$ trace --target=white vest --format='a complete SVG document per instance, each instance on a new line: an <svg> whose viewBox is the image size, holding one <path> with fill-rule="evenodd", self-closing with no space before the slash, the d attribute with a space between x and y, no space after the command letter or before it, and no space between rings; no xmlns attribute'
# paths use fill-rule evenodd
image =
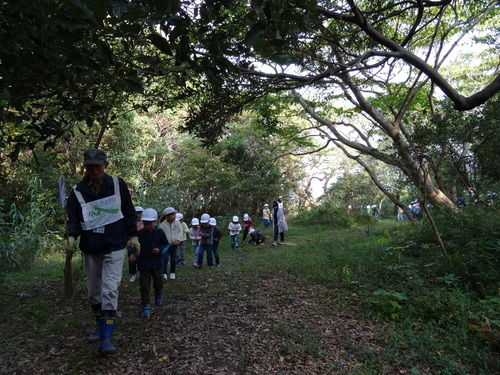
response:
<svg viewBox="0 0 500 375"><path fill-rule="evenodd" d="M113 180L115 193L114 195L90 202L86 203L81 193L76 190L76 185L72 188L82 208L83 222L80 223L83 230L90 230L102 227L108 224L116 222L124 217L121 210L121 200L118 177L114 176L111 176Z"/></svg>

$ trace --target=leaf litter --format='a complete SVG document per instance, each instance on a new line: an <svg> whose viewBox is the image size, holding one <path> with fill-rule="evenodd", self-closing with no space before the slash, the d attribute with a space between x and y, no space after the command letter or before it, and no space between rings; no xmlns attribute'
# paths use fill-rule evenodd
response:
<svg viewBox="0 0 500 375"><path fill-rule="evenodd" d="M389 338L383 324L370 322L360 312L355 300L350 304L338 300L346 294L331 287L295 279L282 272L255 275L251 273L238 272L228 263L219 268L198 270L179 269L176 280L169 280L164 290L164 303L160 306L152 306L152 315L147 319L139 317L140 301L138 284L123 282L120 289L119 316L112 342L119 349L117 354L104 357L97 355L98 344L87 344L86 337L95 329L92 314L85 299L85 287L80 285L74 302L68 306L62 295L62 285L56 282L30 286L29 294L34 297L16 300L17 305L1 303L4 318L1 323L0 353L1 373L14 375L19 374L193 374L201 375L262 374L345 374L362 369L367 359L363 352L375 356L387 349ZM387 362L383 367L386 374L410 373ZM36 301L47 301L45 315L34 317ZM241 265L243 258L232 261Z"/></svg>

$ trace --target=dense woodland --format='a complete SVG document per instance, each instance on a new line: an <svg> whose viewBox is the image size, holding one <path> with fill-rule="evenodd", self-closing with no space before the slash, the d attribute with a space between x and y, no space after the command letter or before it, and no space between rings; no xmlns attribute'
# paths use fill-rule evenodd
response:
<svg viewBox="0 0 500 375"><path fill-rule="evenodd" d="M431 241L442 265L455 264L439 277L449 277L447 284L489 303L485 319L491 328L499 325L500 306L498 265L500 261L498 222L500 183L500 94L500 9L498 1L333 1L311 0L195 1L115 0L27 1L3 2L0 17L0 270L14 272L31 269L40 258L60 253L64 229L64 211L59 201L58 178L64 178L67 192L82 176L83 150L98 147L108 152L109 174L121 176L128 183L135 204L160 210L173 205L189 219L207 211L221 220L246 213L258 219L263 205L283 195L289 217L298 225L327 224L337 228L365 228L368 235L377 224L365 211L367 204L379 207L382 220L395 220L398 207L404 211L406 221L425 233L420 237L407 233L395 241L392 248L410 249ZM415 222L407 206L417 200L426 208L423 220ZM462 196L467 205L462 211L455 203Z"/></svg>

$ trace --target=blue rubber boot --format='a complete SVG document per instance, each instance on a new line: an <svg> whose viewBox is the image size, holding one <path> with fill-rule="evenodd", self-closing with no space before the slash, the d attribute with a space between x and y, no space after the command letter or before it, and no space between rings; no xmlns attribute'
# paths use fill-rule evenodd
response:
<svg viewBox="0 0 500 375"><path fill-rule="evenodd" d="M111 344L110 340L113 334L115 323L116 315L116 311L110 310L101 310L100 325L100 347L99 352L103 355L113 354L117 351L116 347Z"/></svg>
<svg viewBox="0 0 500 375"><path fill-rule="evenodd" d="M90 343L98 342L100 339L100 322L101 308L101 304L96 304L91 307L94 312L95 319L97 326L97 330L92 333L87 339L87 342Z"/></svg>

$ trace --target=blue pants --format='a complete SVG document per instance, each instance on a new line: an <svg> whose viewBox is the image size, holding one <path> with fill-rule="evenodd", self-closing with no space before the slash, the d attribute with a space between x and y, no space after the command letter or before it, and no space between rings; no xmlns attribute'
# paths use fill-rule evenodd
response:
<svg viewBox="0 0 500 375"><path fill-rule="evenodd" d="M270 224L270 220L269 219L265 219L263 220L264 228L265 229L267 229L268 228Z"/></svg>
<svg viewBox="0 0 500 375"><path fill-rule="evenodd" d="M168 265L170 259L170 273L174 273L175 275L176 267L177 249L178 245L173 246L171 245L167 251L163 255L163 272L164 274L168 274Z"/></svg>
<svg viewBox="0 0 500 375"><path fill-rule="evenodd" d="M204 244L200 244L197 250L198 252L198 260L197 262L200 268L202 267L203 263L204 252L206 251L207 253L207 262L208 266L213 267L213 256L212 258L213 245Z"/></svg>
<svg viewBox="0 0 500 375"><path fill-rule="evenodd" d="M219 241L214 241L213 246L213 255L215 259L215 264L217 267L220 263L219 250Z"/></svg>
<svg viewBox="0 0 500 375"><path fill-rule="evenodd" d="M239 249L239 235L237 234L229 236L231 237L231 249L233 250L236 249L234 248Z"/></svg>
<svg viewBox="0 0 500 375"><path fill-rule="evenodd" d="M178 245L179 253L177 256L177 264L181 263L180 262L184 263L185 261L185 250L187 241L180 241Z"/></svg>

